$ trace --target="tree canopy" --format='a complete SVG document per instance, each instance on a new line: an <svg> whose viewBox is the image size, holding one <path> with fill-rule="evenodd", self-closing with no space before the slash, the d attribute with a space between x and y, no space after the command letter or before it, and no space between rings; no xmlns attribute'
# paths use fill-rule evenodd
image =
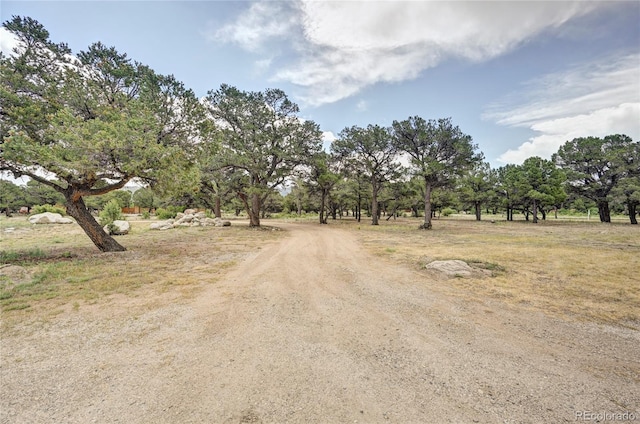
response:
<svg viewBox="0 0 640 424"><path fill-rule="evenodd" d="M428 120L415 116L402 121L393 121L393 142L395 147L409 156L411 172L422 180L424 191L424 224L420 227L429 230L432 226L431 193L434 188L441 187L452 184L458 176L462 175L476 163L482 160L483 154L474 152L478 146L472 143L472 137L462 132L459 127L453 125L451 118Z"/></svg>
<svg viewBox="0 0 640 424"><path fill-rule="evenodd" d="M378 206L378 195L383 187L383 184L397 177L401 166L397 162L397 150L393 144L389 129L374 125L370 125L366 128L355 126L346 128L341 131L338 139L332 143L332 150L343 160L351 163L351 167L355 172L362 173L369 181L371 185L371 207L372 225L379 225Z"/></svg>
<svg viewBox="0 0 640 424"><path fill-rule="evenodd" d="M212 171L227 171L227 179L242 202L250 219L250 226L260 226L260 214L263 203L272 192L294 174L297 169L321 150L322 134L317 124L312 121L302 120L298 115L299 109L281 89L268 89L263 92L248 92L223 84L218 90L209 92L207 99L207 107L220 133L221 149L217 159L218 165L211 168Z"/></svg>
<svg viewBox="0 0 640 424"><path fill-rule="evenodd" d="M638 158L639 144L626 135L608 135L604 138L594 137L580 137L566 142L552 158L556 165L565 170L570 190L575 193L594 201L597 205L601 222L611 222L609 205L611 192L623 178L640 174L640 164Z"/></svg>
<svg viewBox="0 0 640 424"><path fill-rule="evenodd" d="M194 142L207 136L204 112L194 94L172 76L163 76L111 48L96 43L74 56L65 44L52 42L43 26L31 18L15 17L3 25L19 40L18 46L12 55L0 58L0 99L2 103L1 124L0 171L8 171L16 177L24 175L56 190L64 196L66 209L101 251L125 250L121 245L105 233L88 211L82 198L104 194L123 187L128 182L135 179L157 186L188 183L194 170L189 152L194 148Z"/></svg>

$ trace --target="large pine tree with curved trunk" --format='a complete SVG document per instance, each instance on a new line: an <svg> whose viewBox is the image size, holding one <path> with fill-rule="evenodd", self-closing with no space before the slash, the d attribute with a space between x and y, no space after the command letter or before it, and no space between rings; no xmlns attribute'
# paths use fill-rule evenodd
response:
<svg viewBox="0 0 640 424"><path fill-rule="evenodd" d="M56 190L64 196L66 209L101 251L121 251L126 249L105 232L90 213L83 199L88 196L100 195L121 188L134 179L153 185L183 185L198 179L191 175L197 170L191 164L191 153L196 141L206 137L207 126L204 112L194 94L171 76L163 76L98 42L74 56L65 44L51 42L47 29L31 18L15 17L3 25L18 39L18 46L11 55L0 57L0 99L2 103L0 114L0 170L12 173L15 177L26 176Z"/></svg>

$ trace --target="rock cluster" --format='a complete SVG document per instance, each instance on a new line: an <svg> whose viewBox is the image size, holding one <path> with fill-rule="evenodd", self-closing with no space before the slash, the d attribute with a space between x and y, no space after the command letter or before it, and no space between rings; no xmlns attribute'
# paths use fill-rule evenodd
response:
<svg viewBox="0 0 640 424"><path fill-rule="evenodd" d="M48 212L44 212L44 213L32 215L29 219L29 222L33 224L70 224L76 222L72 218L64 217L63 218L61 214Z"/></svg>
<svg viewBox="0 0 640 424"><path fill-rule="evenodd" d="M155 230L165 230L178 227L211 226L220 227L226 226L230 226L232 222L218 218L207 218L204 212L197 212L189 209L182 213L178 213L175 219L171 219L152 223L150 225L150 229Z"/></svg>

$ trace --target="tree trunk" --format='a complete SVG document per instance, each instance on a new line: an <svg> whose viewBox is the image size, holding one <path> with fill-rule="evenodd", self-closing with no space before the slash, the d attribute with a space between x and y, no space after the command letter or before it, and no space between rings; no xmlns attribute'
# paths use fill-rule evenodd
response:
<svg viewBox="0 0 640 424"><path fill-rule="evenodd" d="M326 190L322 188L321 195L321 200L319 214L319 223L322 224L327 224L327 222L326 218L324 214L325 210L326 196Z"/></svg>
<svg viewBox="0 0 640 424"><path fill-rule="evenodd" d="M221 200L219 196L215 196L214 203L214 214L216 218L221 218Z"/></svg>
<svg viewBox="0 0 640 424"><path fill-rule="evenodd" d="M260 227L260 223L261 201L259 193L254 193L251 197L252 203L251 201L251 205L250 226L253 227Z"/></svg>
<svg viewBox="0 0 640 424"><path fill-rule="evenodd" d="M631 224L635 225L639 224L636 218L637 210L636 211L637 205L638 204L630 201L627 203L630 221Z"/></svg>
<svg viewBox="0 0 640 424"><path fill-rule="evenodd" d="M481 204L478 202L476 202L475 205L475 213L476 219L477 221L481 221Z"/></svg>
<svg viewBox="0 0 640 424"><path fill-rule="evenodd" d="M250 220L250 227L260 227L260 196L256 193L251 195L251 206L249 203L247 195L243 193L238 193L239 196L244 205Z"/></svg>
<svg viewBox="0 0 640 424"><path fill-rule="evenodd" d="M606 201L599 201L598 204L598 209L600 220L601 222L605 222L607 223L611 222L610 211L608 201L604 200Z"/></svg>
<svg viewBox="0 0 640 424"><path fill-rule="evenodd" d="M425 177L425 185L424 204L425 220L423 224L420 228L423 229L432 229L432 221L431 198L431 193L432 189L431 184Z"/></svg>
<svg viewBox="0 0 640 424"><path fill-rule="evenodd" d="M86 207L82 198L74 195L74 193L65 193L66 203L66 210L68 214L76 220L79 225L99 250L103 252L115 252L126 251L126 249L121 245L111 236L104 231L102 226L97 222Z"/></svg>
<svg viewBox="0 0 640 424"><path fill-rule="evenodd" d="M374 181L372 181L372 187L373 185L372 192L371 211L372 221L372 225L379 225L378 204L377 198L378 190L377 183Z"/></svg>
<svg viewBox="0 0 640 424"><path fill-rule="evenodd" d="M538 211L537 202L534 198L533 203L533 209L532 213L533 217L533 224L538 223Z"/></svg>

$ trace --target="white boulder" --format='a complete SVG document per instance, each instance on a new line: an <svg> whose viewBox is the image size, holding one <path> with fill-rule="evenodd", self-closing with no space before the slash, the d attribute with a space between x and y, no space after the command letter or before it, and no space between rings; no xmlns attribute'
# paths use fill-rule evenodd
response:
<svg viewBox="0 0 640 424"><path fill-rule="evenodd" d="M444 260L442 261L434 261L426 265L426 269L434 270L451 277L468 277L472 275L473 269L465 262L461 260Z"/></svg>
<svg viewBox="0 0 640 424"><path fill-rule="evenodd" d="M150 224L150 229L153 230L167 230L173 228L174 219L170 219L164 221L154 222Z"/></svg>
<svg viewBox="0 0 640 424"><path fill-rule="evenodd" d="M112 224L112 226L107 225L103 228L106 233L112 235L127 235L130 230L130 224L128 221L120 220L115 220Z"/></svg>
<svg viewBox="0 0 640 424"><path fill-rule="evenodd" d="M29 219L29 222L33 224L70 224L75 222L72 218L63 217L59 213L44 212L44 213L32 215Z"/></svg>

